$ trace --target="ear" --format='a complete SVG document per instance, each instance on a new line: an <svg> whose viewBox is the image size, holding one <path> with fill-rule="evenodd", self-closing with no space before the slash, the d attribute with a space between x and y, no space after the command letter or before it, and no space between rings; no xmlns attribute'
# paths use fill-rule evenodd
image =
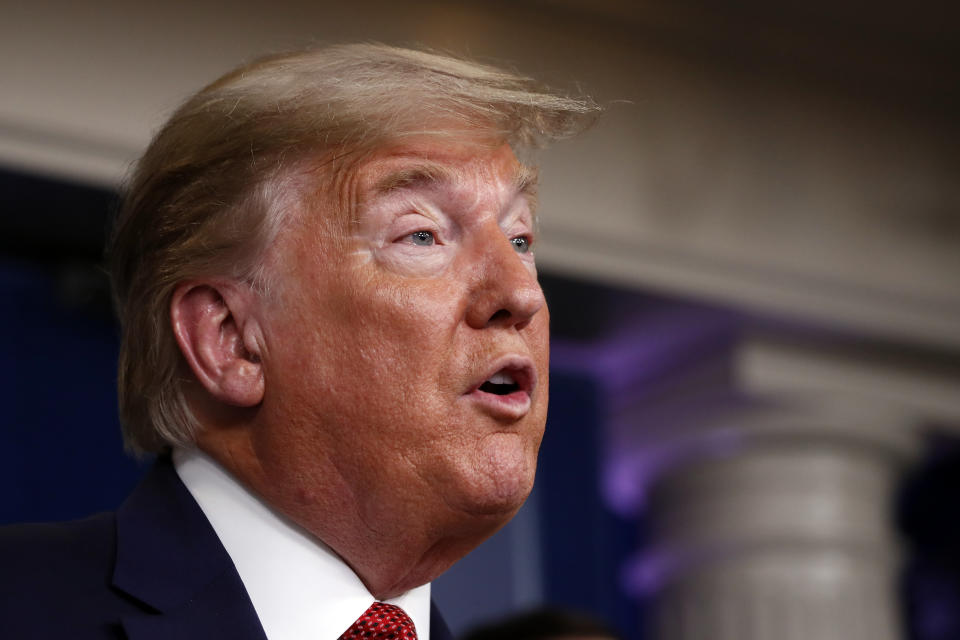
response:
<svg viewBox="0 0 960 640"><path fill-rule="evenodd" d="M233 406L251 407L261 403L264 393L264 380L260 354L261 337L258 324L250 313L250 293L238 291L230 284L187 282L178 286L172 297L170 311L173 330L180 348L189 366L202 386L217 400Z"/></svg>

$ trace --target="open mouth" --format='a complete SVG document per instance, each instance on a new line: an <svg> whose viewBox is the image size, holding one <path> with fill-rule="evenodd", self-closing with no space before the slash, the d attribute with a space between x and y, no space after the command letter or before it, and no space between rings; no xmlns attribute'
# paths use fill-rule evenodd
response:
<svg viewBox="0 0 960 640"><path fill-rule="evenodd" d="M502 371L495 374L478 388L484 392L502 396L512 393L521 389L520 385L515 381L513 376L508 372Z"/></svg>
<svg viewBox="0 0 960 640"><path fill-rule="evenodd" d="M482 392L500 396L507 396L519 392L531 393L533 385L533 375L529 366L508 366L500 369L487 378L477 389Z"/></svg>
<svg viewBox="0 0 960 640"><path fill-rule="evenodd" d="M527 358L517 357L501 358L483 380L467 394L475 400L482 409L498 419L517 420L526 415L531 409L534 390L537 384L536 372L531 361Z"/></svg>

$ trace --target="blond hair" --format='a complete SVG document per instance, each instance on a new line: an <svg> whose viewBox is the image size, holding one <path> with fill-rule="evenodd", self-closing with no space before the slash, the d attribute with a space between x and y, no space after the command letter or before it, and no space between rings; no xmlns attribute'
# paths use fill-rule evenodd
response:
<svg viewBox="0 0 960 640"><path fill-rule="evenodd" d="M128 450L153 453L171 446L190 446L199 427L182 393L186 368L169 320L169 306L175 286L186 280L211 276L241 279L263 287L262 256L283 223L282 179L293 163L332 153L341 157L366 151L409 135L456 135L456 131L477 130L522 152L581 130L597 110L592 102L545 92L526 78L489 66L437 54L372 44L334 46L265 57L232 71L187 100L156 135L130 176L107 252L122 330L118 377L120 417Z"/></svg>

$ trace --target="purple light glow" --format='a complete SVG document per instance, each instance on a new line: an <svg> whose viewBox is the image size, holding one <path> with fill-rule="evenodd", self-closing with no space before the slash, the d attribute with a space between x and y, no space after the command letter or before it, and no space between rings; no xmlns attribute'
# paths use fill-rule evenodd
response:
<svg viewBox="0 0 960 640"><path fill-rule="evenodd" d="M685 382L691 368L702 368L705 361L720 361L719 369L726 366L728 352L732 343L734 322L730 315L710 310L672 305L649 311L624 322L621 329L603 341L588 344L554 339L551 350L551 368L556 371L586 375L598 383L605 414L599 417L604 455L602 486L605 501L612 510L625 517L634 514L643 508L649 484L665 469L704 446L702 434L697 434L692 443L682 437L646 437L663 430L678 419L676 413L658 417L648 415L645 406L650 395L662 392L665 386ZM711 448L729 448L734 443L715 434L709 438ZM707 414L690 403L682 413L693 413L698 420ZM709 377L713 386L722 385L725 372ZM716 409L716 400L709 399L710 410Z"/></svg>
<svg viewBox="0 0 960 640"><path fill-rule="evenodd" d="M607 394L610 405L617 406L635 401L645 390L648 383L669 375L676 370L729 347L732 339L732 321L729 316L711 311L667 308L655 313L649 313L624 324L623 328L604 341L592 343L579 343L554 339L551 349L551 367L559 371L584 373L596 379Z"/></svg>
<svg viewBox="0 0 960 640"><path fill-rule="evenodd" d="M744 445L744 435L732 429L711 429L684 433L679 432L643 443L635 443L631 446L609 447L606 452L602 488L604 500L610 509L622 516L629 517L644 510L650 489L663 472L685 460L696 458L707 458L724 457L740 451ZM634 423L633 429L654 431L654 427L650 424Z"/></svg>

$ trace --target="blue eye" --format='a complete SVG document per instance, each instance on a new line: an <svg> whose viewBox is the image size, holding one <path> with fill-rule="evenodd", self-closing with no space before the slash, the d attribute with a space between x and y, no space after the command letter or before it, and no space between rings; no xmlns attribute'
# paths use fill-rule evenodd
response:
<svg viewBox="0 0 960 640"><path fill-rule="evenodd" d="M529 252L531 247L531 242L529 237L525 236L519 236L511 239L510 241L514 248L517 253L525 254Z"/></svg>
<svg viewBox="0 0 960 640"><path fill-rule="evenodd" d="M412 244L419 246L430 246L435 244L435 237L433 232L423 230L412 233L408 237Z"/></svg>

